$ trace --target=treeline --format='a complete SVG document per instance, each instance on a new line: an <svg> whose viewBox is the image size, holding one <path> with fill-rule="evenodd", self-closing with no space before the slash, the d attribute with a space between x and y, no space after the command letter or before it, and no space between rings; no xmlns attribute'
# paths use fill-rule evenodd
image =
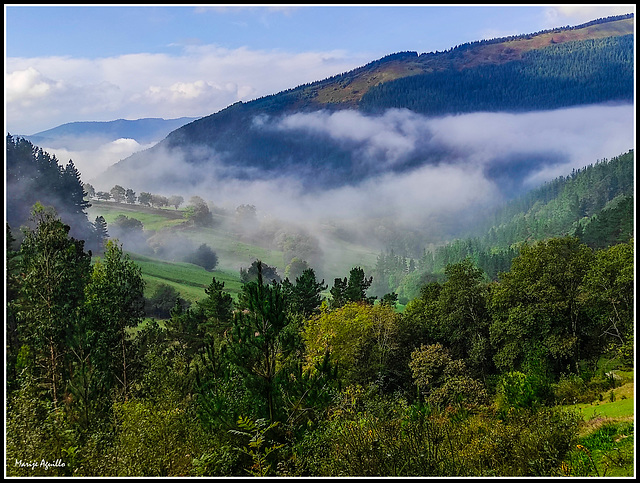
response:
<svg viewBox="0 0 640 483"><path fill-rule="evenodd" d="M446 266L444 279L427 283L401 314L394 310L394 296L377 299L368 295L374 279L357 266L346 277L335 279L326 299L321 294L329 287L308 267L294 280L268 277L260 260L247 270L237 303L225 290L224 284L213 278L202 299L186 309L178 298L167 322L143 321L143 282L140 270L113 241L95 263L54 213L37 204L32 213L34 224L18 247L7 231L7 475L39 476L426 476L556 476L583 471L574 462L580 417L555 405L571 401L593 401L613 387L600 362L611 357L628 366L633 363L634 305L634 240L595 251L571 236L523 245L509 270L490 283L470 259ZM54 467L28 466L33 461L60 461Z"/></svg>
<svg viewBox="0 0 640 483"><path fill-rule="evenodd" d="M521 60L457 70L451 69L406 77L380 84L368 90L359 103L359 108L365 112L377 112L390 108L407 108L419 113L433 115L479 111L516 111L550 109L574 105L599 103L609 101L632 101L634 80L633 35L562 43L524 53Z"/></svg>
<svg viewBox="0 0 640 483"><path fill-rule="evenodd" d="M635 18L633 13L628 14L615 16L611 16L594 20L586 23L574 26L567 26L550 29L548 29L526 34L514 35L490 39L486 39L465 43L450 49L445 52L451 52L457 50L465 50L477 45L487 45L512 41L517 40L524 40L548 33L560 33L564 31L569 31L581 29L596 25L604 24L615 21ZM420 54L424 56L429 54Z"/></svg>
<svg viewBox="0 0 640 483"><path fill-rule="evenodd" d="M592 248L605 248L614 244L626 242L634 235L634 150L608 160L604 159L580 169L574 169L569 176L561 176L511 201L494 213L489 214L477 230L479 235L455 240L438 247L424 251L423 256L415 261L415 269L390 271L378 264L378 273L393 276L384 290L398 292L401 301L406 301L416 296L421 285L431 280L441 278L447 265L459 262L468 257L492 280L496 280L499 273L508 270L512 260L518 253L518 246L525 241L533 242L557 236L573 235Z"/></svg>
<svg viewBox="0 0 640 483"><path fill-rule="evenodd" d="M184 203L184 198L179 195L174 195L169 197L148 192L142 192L138 195L130 188L125 188L116 184L108 191L96 191L94 187L89 183L83 183L83 188L86 194L87 198L107 201L113 199L114 202L133 204L137 203L144 206L159 207L173 206L176 210Z"/></svg>

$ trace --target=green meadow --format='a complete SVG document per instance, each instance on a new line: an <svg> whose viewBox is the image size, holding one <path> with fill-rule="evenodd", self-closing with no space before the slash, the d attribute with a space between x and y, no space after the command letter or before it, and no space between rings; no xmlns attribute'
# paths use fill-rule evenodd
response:
<svg viewBox="0 0 640 483"><path fill-rule="evenodd" d="M284 260L282 251L249 242L229 228L231 218L214 213L215 227L196 227L188 225L184 216L185 209L165 208L156 208L139 205L92 199L92 206L87 210L90 221L102 215L109 226L121 215L139 220L143 224L145 236L149 237L175 234L188 239L196 245L207 244L218 256L218 264L212 273L196 265L179 261L168 261L148 255L126 252L140 266L145 283L145 296L150 297L161 284L170 285L176 289L184 299L193 302L205 297L204 289L211 283L212 278L225 283L225 289L236 299L240 289L240 268L248 268L254 260L258 259L275 268L284 279L285 269ZM327 235L323 240L323 262L325 271L343 277L347 276L351 267L361 266L368 270L376 265L377 251ZM332 280L325 280L326 285L331 285Z"/></svg>

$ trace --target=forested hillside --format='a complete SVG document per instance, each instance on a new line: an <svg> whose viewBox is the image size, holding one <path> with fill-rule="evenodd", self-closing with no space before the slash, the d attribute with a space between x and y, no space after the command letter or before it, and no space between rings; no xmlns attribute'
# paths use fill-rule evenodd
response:
<svg viewBox="0 0 640 483"><path fill-rule="evenodd" d="M446 70L412 76L380 84L370 89L362 98L358 106L366 112L377 112L390 108L408 108L415 112L432 115L478 111L516 111L550 109L579 104L588 104L606 101L631 101L633 97L634 62L633 57L634 35L577 41L554 45L524 53L521 59L499 64L490 64L459 70ZM464 55L464 49L459 47L460 55Z"/></svg>
<svg viewBox="0 0 640 483"><path fill-rule="evenodd" d="M632 102L634 93L633 16L621 16L576 27L515 37L465 44L446 51L419 55L415 52L404 52L390 55L347 73L244 103L240 102L175 130L162 142L148 150L137 153L111 167L105 174L111 180L121 177L134 177L145 189L153 190L162 184L185 182L192 185L196 182L193 177L181 178L177 172L157 180L143 168L168 157L178 158L187 164L205 170L215 170L218 177L233 179L271 179L283 174L294 176L308 190L326 189L361 182L375 173L362 158L359 144L347 143L342 139L300 129L283 129L281 124L286 116L320 111L332 113L348 109L370 116L378 115L390 108L405 109L417 114L436 115L483 111L506 111L515 112L556 109L571 106L613 102ZM392 171L407 171L426 164L435 165L448 156L439 146L430 146L426 140L424 146L406 159L393 163Z"/></svg>
<svg viewBox="0 0 640 483"><path fill-rule="evenodd" d="M94 239L95 229L94 225L88 221L86 210L91 204L86 200L79 173L71 159L65 166L61 165L58 159L24 138L11 136L9 133L6 138L6 222L15 229L28 222L33 205L38 202L46 206L54 206L62 220L71 227L71 235L79 239L86 240L90 248L95 249Z"/></svg>
<svg viewBox="0 0 640 483"><path fill-rule="evenodd" d="M504 207L492 214L488 214L476 236L455 240L442 246L426 250L422 258L409 265L408 261L396 262L389 265L389 255L381 254L375 273L377 279L389 280L388 285L379 288L377 293L397 290L402 300L415 297L422 283L443 276L447 264L460 262L468 257L491 279L497 279L498 274L508 270L521 245L557 236L574 235L592 248L604 248L613 244L626 242L633 237L634 217L634 186L635 172L634 151L609 159L604 159L560 177L509 202Z"/></svg>

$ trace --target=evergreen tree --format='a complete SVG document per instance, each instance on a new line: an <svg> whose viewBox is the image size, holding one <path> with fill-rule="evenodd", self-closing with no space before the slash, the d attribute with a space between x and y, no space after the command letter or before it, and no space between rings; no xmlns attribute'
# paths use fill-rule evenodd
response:
<svg viewBox="0 0 640 483"><path fill-rule="evenodd" d="M205 289L205 293L207 297L197 302L198 307L201 309L206 319L207 333L211 333L221 335L230 325L233 315L233 300L231 296L224 291L224 282L219 282L213 277L211 283Z"/></svg>
<svg viewBox="0 0 640 483"><path fill-rule="evenodd" d="M243 285L239 300L239 310L234 313L231 330L228 338L229 342L228 348L232 363L242 371L246 388L261 398L264 405L260 412L273 423L277 417L276 397L278 386L281 382L282 369L287 366L283 363L296 347L296 340L288 329L290 320L287 314L287 304L282 286L277 281L266 285L262 275L262 264L259 259L256 264L257 279Z"/></svg>
<svg viewBox="0 0 640 483"><path fill-rule="evenodd" d="M106 220L100 215L96 217L94 222L95 240L95 250L96 254L103 253L106 241L109 237Z"/></svg>
<svg viewBox="0 0 640 483"><path fill-rule="evenodd" d="M21 343L29 346L35 355L36 368L41 368L39 376L45 384L55 407L57 407L67 375L64 370L68 352L68 337L76 330L85 287L90 275L91 256L84 252L84 242L69 237L69 226L63 223L54 211L36 203L32 213L32 219L36 225L34 230L26 229L24 240L20 249L20 264L19 295L15 305L18 333Z"/></svg>
<svg viewBox="0 0 640 483"><path fill-rule="evenodd" d="M322 302L321 292L327 289L327 285L324 285L324 280L317 282L315 271L311 268L306 268L299 277L296 278L295 284L291 283L287 277L283 282L282 285L290 305L290 309L294 313L302 314L304 318L308 318L313 314L317 312Z"/></svg>
<svg viewBox="0 0 640 483"><path fill-rule="evenodd" d="M340 307L351 302L363 302L367 304L372 304L376 297L367 297L366 292L373 282L373 277L366 278L364 271L361 267L355 267L351 269L348 279L340 279L338 278L334 280L334 285L330 291L330 294L332 298L330 304L332 308Z"/></svg>

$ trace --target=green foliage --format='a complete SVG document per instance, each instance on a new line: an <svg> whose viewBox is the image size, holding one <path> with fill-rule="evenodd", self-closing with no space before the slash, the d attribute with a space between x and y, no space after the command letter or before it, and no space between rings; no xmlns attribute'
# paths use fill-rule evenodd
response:
<svg viewBox="0 0 640 483"><path fill-rule="evenodd" d="M503 414L507 412L511 409L527 408L532 406L535 400L535 395L530 382L525 374L517 371L512 371L502 374L500 379L497 390L496 404L498 408Z"/></svg>
<svg viewBox="0 0 640 483"><path fill-rule="evenodd" d="M360 108L368 112L392 108L409 108L416 112L433 115L484 110L491 111L543 109L557 108L578 104L603 102L609 100L630 100L633 89L633 34L616 37L561 43L523 53L520 59L509 62L482 65L461 69L439 69L428 73L409 76L374 86L361 98ZM517 90L513 85L513 79L518 79Z"/></svg>
<svg viewBox="0 0 640 483"><path fill-rule="evenodd" d="M494 359L496 366L502 370L521 368L526 352L540 344L556 375L569 365L576 370L579 358L594 355L589 353L594 348L590 341L599 335L585 315L579 300L582 281L593 259L593 253L575 237L554 238L534 245L523 245L520 254L513 262L511 271L501 275L500 282L492 287L490 299L490 309L493 319L490 329L491 344L497 349Z"/></svg>
<svg viewBox="0 0 640 483"><path fill-rule="evenodd" d="M482 384L468 376L468 372L465 362L460 359L455 360L451 358L449 351L439 343L427 346L424 345L412 352L409 366L412 371L414 381L420 393L427 395L426 399L428 403L443 407L453 404L462 403L468 406L474 406L488 404L488 395Z"/></svg>
<svg viewBox="0 0 640 483"><path fill-rule="evenodd" d="M289 302L291 311L300 314L306 318L318 312L323 299L321 293L328 288L324 284L324 280L317 282L315 271L311 268L306 268L299 277L295 278L295 284L290 283L287 277L282 284Z"/></svg>
<svg viewBox="0 0 640 483"><path fill-rule="evenodd" d="M255 260L248 269L240 268L240 278L243 283L249 283L247 282L257 281L258 277L258 273L260 270L262 279L267 283L274 282L280 283L281 279L277 272L277 269L268 265L260 260ZM257 266L260 265L260 268Z"/></svg>
<svg viewBox="0 0 640 483"><path fill-rule="evenodd" d="M331 308L338 308L343 306L348 303L361 302L368 304L372 304L376 297L369 297L365 294L373 282L373 277L366 278L364 270L360 267L354 267L351 270L348 278L341 279L337 278L334 280L334 284L330 291L331 297L330 304Z"/></svg>
<svg viewBox="0 0 640 483"><path fill-rule="evenodd" d="M607 337L618 350L624 351L632 337L634 326L634 243L632 238L629 242L616 245L596 252L594 262L584 277L582 296L587 312L592 320L596 322L601 334ZM625 354L626 361L631 362L630 353Z"/></svg>
<svg viewBox="0 0 640 483"><path fill-rule="evenodd" d="M218 258L216 254L209 246L205 244L201 244L196 250L195 252L185 257L184 261L195 264L201 266L208 271L213 271L218 263Z"/></svg>
<svg viewBox="0 0 640 483"><path fill-rule="evenodd" d="M139 324L144 314L144 284L139 267L122 251L122 247L109 240L104 257L94 263L91 280L86 289L86 311L87 315L83 329L86 346L90 351L93 364L103 372L108 382L106 387L113 387L116 380L123 394L127 394L129 388L127 379L128 343L126 329Z"/></svg>
<svg viewBox="0 0 640 483"><path fill-rule="evenodd" d="M554 396L558 404L575 404L579 402L589 402L593 400L594 392L590 391L582 378L575 374L562 374L557 383L553 385L553 390Z"/></svg>
<svg viewBox="0 0 640 483"><path fill-rule="evenodd" d="M206 297L196 303L201 310L206 318L207 331L221 335L223 331L230 327L230 323L233 316L233 300L231 296L223 290L226 283L217 281L214 276L211 282L205 290Z"/></svg>
<svg viewBox="0 0 640 483"><path fill-rule="evenodd" d="M632 476L635 461L633 440L634 424L627 422L608 422L590 434L580 439L580 444L577 444L567 457L567 461L562 466L564 476L594 476L609 477Z"/></svg>
<svg viewBox="0 0 640 483"><path fill-rule="evenodd" d="M241 430L229 430L234 434L250 438L245 447L235 448L251 458L252 464L250 468L246 470L250 475L260 477L268 476L274 474L271 470L273 463L274 454L285 445L271 442L266 437L266 433L278 425L277 421L270 424L264 419L253 420L246 417L240 417L236 423Z"/></svg>
<svg viewBox="0 0 640 483"><path fill-rule="evenodd" d="M22 372L19 383L19 388L10 395L7 400L6 439L6 476L40 477L45 476L68 476L73 469L68 466L69 461L66 457L62 459L61 464L48 468L42 462L54 463L63 457L63 448L69 447L75 438L61 410L57 410L32 373L33 367Z"/></svg>
<svg viewBox="0 0 640 483"><path fill-rule="evenodd" d="M180 347L185 353L189 360L193 359L201 350L206 342L207 331L206 322L206 317L201 310L197 307L184 310L178 300L170 313L171 317L166 321L167 337Z"/></svg>
<svg viewBox="0 0 640 483"><path fill-rule="evenodd" d="M260 395L263 399L263 407L262 414L275 422L277 408L275 403L276 391L286 361L297 347L298 339L289 329L291 320L287 313L285 295L281 285L275 281L270 284L264 284L262 273L262 262L256 261L257 280L244 284L239 299L239 310L234 313L231 329L227 336L229 351L231 357L230 361L243 372L247 389Z"/></svg>
<svg viewBox="0 0 640 483"><path fill-rule="evenodd" d="M396 400L370 398L369 402L337 414L323 427L323 431L309 434L296 450L308 467L302 467L304 474L319 476L403 477L428 476L434 477L549 476L556 475L557 470L575 443L575 434L580 419L575 413L549 408L513 411L508 419L500 420L485 413L474 415L453 409L442 411L426 406L411 406ZM360 398L355 394L349 390L351 397Z"/></svg>
<svg viewBox="0 0 640 483"><path fill-rule="evenodd" d="M340 378L346 383L354 383L367 384L373 382L383 383L384 379L391 376L389 372L395 368L390 364L394 359L394 355L400 351L397 337L401 327L401 316L390 307L383 305L372 305L352 302L332 311L324 311L305 322L303 337L306 350L306 367L309 368L322 361L326 353L330 354L332 362L339 368Z"/></svg>
<svg viewBox="0 0 640 483"><path fill-rule="evenodd" d="M65 359L69 358L68 338L78 323L79 309L83 301L84 288L90 274L90 255L83 251L84 242L68 237L69 226L63 224L54 211L45 209L41 204L35 204L33 211L33 219L36 225L35 230L26 229L24 238L20 251L20 273L18 298L14 301L15 313L18 323L18 335L21 340L29 345L34 352L39 370L38 377L43 377L43 383L49 388L51 399L56 407L63 388L63 381L66 376Z"/></svg>
<svg viewBox="0 0 640 483"><path fill-rule="evenodd" d="M107 224L103 216L97 216L94 222L95 237L96 243L96 253L98 254L103 253L104 247L106 243L106 240L109 236L107 228Z"/></svg>
<svg viewBox="0 0 640 483"><path fill-rule="evenodd" d="M202 226L200 227L212 226L214 222L213 216L206 202L201 198L197 196L193 196L190 200L190 203L187 207L184 213L184 217L195 226Z"/></svg>
<svg viewBox="0 0 640 483"><path fill-rule="evenodd" d="M605 248L612 245L628 241L633 236L634 228L634 197L631 195L620 195L607 204L601 211L591 217L586 223L585 227L580 226L582 233L579 238L589 246L595 248Z"/></svg>
<svg viewBox="0 0 640 483"><path fill-rule="evenodd" d="M121 477L146 476L164 477L169 476L187 476L191 468L191 454L198 450L198 438L203 436L194 424L194 420L187 405L168 402L151 403L147 401L131 400L114 404L116 440L113 450L117 464L114 474Z"/></svg>
<svg viewBox="0 0 640 483"><path fill-rule="evenodd" d="M184 309L188 308L188 303L180 297L179 292L172 286L165 284L159 284L151 297L145 299L145 313L147 316L154 317L161 319L166 319L170 317L171 310L178 304Z"/></svg>

